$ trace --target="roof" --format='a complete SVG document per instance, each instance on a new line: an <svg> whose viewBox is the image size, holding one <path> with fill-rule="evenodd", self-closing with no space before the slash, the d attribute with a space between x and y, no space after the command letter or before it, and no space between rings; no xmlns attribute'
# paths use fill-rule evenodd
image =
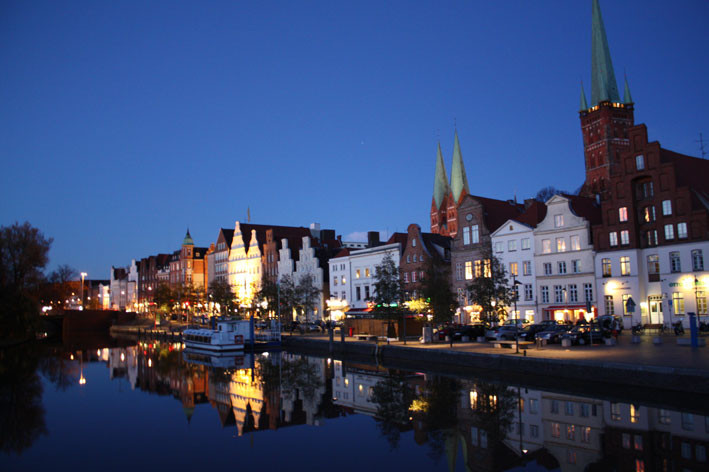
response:
<svg viewBox="0 0 709 472"><path fill-rule="evenodd" d="M337 258L349 256L351 252L350 248L345 248L347 247L343 248L332 258Z"/></svg>
<svg viewBox="0 0 709 472"><path fill-rule="evenodd" d="M613 68L604 25L598 0L593 0L592 9L592 63L591 106L595 106L604 101L610 101L616 103L620 102L616 79Z"/></svg>
<svg viewBox="0 0 709 472"><path fill-rule="evenodd" d="M544 203L534 200L529 207L525 210L523 214L514 219L519 222L527 225L533 228L535 227L546 217L547 207Z"/></svg>
<svg viewBox="0 0 709 472"><path fill-rule="evenodd" d="M593 225L600 224L602 221L602 214L601 209L595 198L574 195L560 194L569 200L572 211L578 216L582 217L588 221Z"/></svg>
<svg viewBox="0 0 709 472"><path fill-rule="evenodd" d="M190 234L189 230L188 228L185 237L183 241L183 245L194 245L194 242Z"/></svg>
<svg viewBox="0 0 709 472"><path fill-rule="evenodd" d="M408 234L406 233L401 233L397 232L392 234L390 238L387 240L386 244L390 244L397 243L401 244L402 249L406 247L408 239Z"/></svg>
<svg viewBox="0 0 709 472"><path fill-rule="evenodd" d="M688 156L662 148L660 148L660 158L661 162L670 163L674 164L675 176L677 186L685 186L691 189L692 201L692 209L700 208L709 209L709 179L706 178L709 173L709 160Z"/></svg>
<svg viewBox="0 0 709 472"><path fill-rule="evenodd" d="M232 243L234 233L234 229L222 228L221 227L220 231L222 234L227 248L230 248Z"/></svg>
<svg viewBox="0 0 709 472"><path fill-rule="evenodd" d="M289 246L292 250L294 258L298 255L294 252L302 247L302 240L303 236L311 236L310 229L303 227L280 226L272 225L263 225L239 222L240 225L245 248L249 249L251 242L251 234L252 230L256 230L256 235L262 251L263 251L263 245L266 241L266 234L268 230L273 230L273 239L276 243L279 249L281 246L281 239L287 239Z"/></svg>
<svg viewBox="0 0 709 472"><path fill-rule="evenodd" d="M524 211L524 205L507 201L498 200L489 198L471 195L471 197L478 201L482 205L484 212L483 216L485 224L489 232L492 233L509 219L518 219Z"/></svg>
<svg viewBox="0 0 709 472"><path fill-rule="evenodd" d="M436 166L434 180L434 185L433 198L435 203L436 209L440 209L442 203L445 197L450 191L448 183L448 178L446 172L441 150L440 143L439 141L437 152Z"/></svg>
<svg viewBox="0 0 709 472"><path fill-rule="evenodd" d="M464 166L457 131L456 129L455 134L454 142L453 159L451 173L451 184L450 186L454 201L459 204L462 193L469 194L470 192L467 177Z"/></svg>

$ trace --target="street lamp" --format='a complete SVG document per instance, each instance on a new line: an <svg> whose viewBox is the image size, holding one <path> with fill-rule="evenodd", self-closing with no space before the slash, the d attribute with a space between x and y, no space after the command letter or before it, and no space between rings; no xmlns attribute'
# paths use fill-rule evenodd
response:
<svg viewBox="0 0 709 472"><path fill-rule="evenodd" d="M88 274L85 272L81 272L81 303L82 309L83 311L84 303L84 280L85 278Z"/></svg>
<svg viewBox="0 0 709 472"><path fill-rule="evenodd" d="M515 336L516 354L520 353L519 352L519 319L517 307L518 291L516 286L521 285L520 281L516 280L516 276L517 275L513 274L513 298L515 314L515 327L516 331Z"/></svg>

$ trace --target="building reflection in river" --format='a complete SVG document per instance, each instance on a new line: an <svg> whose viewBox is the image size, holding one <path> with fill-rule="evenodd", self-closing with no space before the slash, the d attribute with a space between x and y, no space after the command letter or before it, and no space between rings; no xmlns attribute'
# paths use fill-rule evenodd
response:
<svg viewBox="0 0 709 472"><path fill-rule="evenodd" d="M445 458L451 468L462 465L465 470L501 470L533 463L538 469L585 470L708 470L707 451L709 447L709 417L706 412L682 411L659 404L638 404L621 398L603 399L481 381L477 379L456 379L421 373L391 371L378 366L286 353L277 353L214 359L183 354L181 345L152 342L130 347L75 354L87 360L99 360L108 364L110 378L125 378L132 387L161 395L170 395L182 403L188 421L198 403L208 403L217 411L222 427L235 427L237 435L298 425L321 425L325 419L352 414L369 415L379 422L382 435L395 447L400 433L412 430L417 444L429 446L431 453Z"/></svg>

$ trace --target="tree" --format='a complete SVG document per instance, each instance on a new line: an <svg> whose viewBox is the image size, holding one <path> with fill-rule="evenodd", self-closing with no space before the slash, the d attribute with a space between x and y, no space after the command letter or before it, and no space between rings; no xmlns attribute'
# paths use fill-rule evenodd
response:
<svg viewBox="0 0 709 472"><path fill-rule="evenodd" d="M288 275L284 275L280 280L278 285L280 296L280 301L281 323L285 320L290 322L293 321L293 313L297 311L298 303L298 296L296 288L296 284L292 276Z"/></svg>
<svg viewBox="0 0 709 472"><path fill-rule="evenodd" d="M220 315L226 315L238 307L238 301L228 282L222 279L215 279L209 286L209 295L212 301L220 305Z"/></svg>
<svg viewBox="0 0 709 472"><path fill-rule="evenodd" d="M550 198L556 195L561 194L568 194L568 192L558 189L552 186L548 186L539 190L535 196L534 199L543 203L544 203Z"/></svg>
<svg viewBox="0 0 709 472"><path fill-rule="evenodd" d="M255 296L258 304L262 304L265 302L267 309L271 316L275 316L278 312L279 294L279 289L278 284L268 277L264 275L262 279L260 287Z"/></svg>
<svg viewBox="0 0 709 472"><path fill-rule="evenodd" d="M481 276L474 278L467 288L472 303L477 305L481 308L480 317L481 321L488 322L495 322L499 321L501 317L505 315L505 307L509 306L512 299L504 265L493 254L489 246L483 254L483 273Z"/></svg>
<svg viewBox="0 0 709 472"><path fill-rule="evenodd" d="M161 283L155 288L153 300L157 307L158 311L164 314L169 313L173 307L175 302L176 297L174 293L169 284L165 283Z"/></svg>
<svg viewBox="0 0 709 472"><path fill-rule="evenodd" d="M18 335L24 336L31 332L38 321L39 311L37 302L38 288L45 278L42 271L48 262L48 254L52 242L52 238L46 238L40 230L26 222L21 225L17 223L9 227L0 227L0 332L4 336Z"/></svg>
<svg viewBox="0 0 709 472"><path fill-rule="evenodd" d="M53 295L63 303L68 299L72 289L71 282L77 279L78 273L75 269L67 264L60 265L49 275L48 280L52 286Z"/></svg>
<svg viewBox="0 0 709 472"><path fill-rule="evenodd" d="M376 313L380 316L386 319L388 323L387 336L393 337L392 321L398 319L401 312L399 303L402 298L399 271L392 257L391 253L387 253L380 264L375 267L374 282L374 293L372 299L376 306Z"/></svg>
<svg viewBox="0 0 709 472"><path fill-rule="evenodd" d="M438 267L429 259L424 279L422 281L422 293L424 298L428 303L435 323L446 323L452 320L457 304L457 300L451 289L450 282L450 272L448 267Z"/></svg>
<svg viewBox="0 0 709 472"><path fill-rule="evenodd" d="M312 313L318 304L320 297L320 291L315 284L315 277L310 273L306 273L299 277L296 288L298 307L301 316L307 319L309 313Z"/></svg>

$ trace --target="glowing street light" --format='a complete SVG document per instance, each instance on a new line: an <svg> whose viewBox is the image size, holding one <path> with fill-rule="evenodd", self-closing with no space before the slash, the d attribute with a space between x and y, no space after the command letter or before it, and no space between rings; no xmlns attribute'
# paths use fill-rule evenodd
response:
<svg viewBox="0 0 709 472"><path fill-rule="evenodd" d="M84 280L85 278L88 274L85 272L81 272L81 305L83 310L84 302Z"/></svg>

